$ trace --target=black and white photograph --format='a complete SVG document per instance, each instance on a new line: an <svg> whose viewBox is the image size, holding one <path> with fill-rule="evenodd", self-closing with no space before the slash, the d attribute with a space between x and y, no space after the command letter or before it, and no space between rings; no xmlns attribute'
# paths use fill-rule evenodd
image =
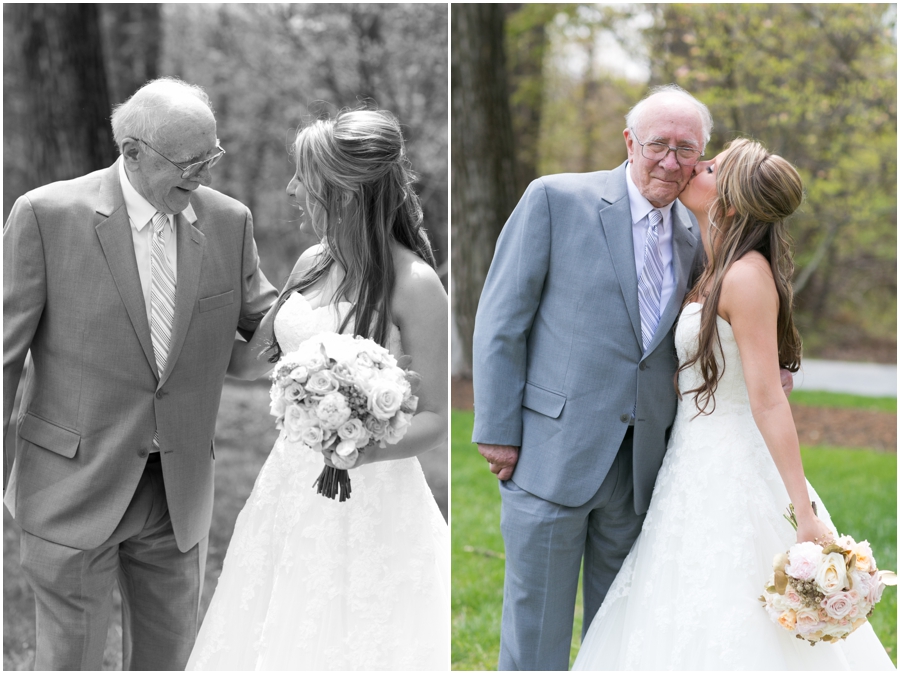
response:
<svg viewBox="0 0 900 674"><path fill-rule="evenodd" d="M176 4L6 4L3 9L4 93L3 291L4 367L4 670L449 670L450 660L449 419L448 4Z"/></svg>

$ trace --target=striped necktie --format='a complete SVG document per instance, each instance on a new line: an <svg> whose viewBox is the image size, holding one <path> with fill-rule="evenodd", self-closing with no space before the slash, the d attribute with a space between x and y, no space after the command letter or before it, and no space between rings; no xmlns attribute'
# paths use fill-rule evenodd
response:
<svg viewBox="0 0 900 674"><path fill-rule="evenodd" d="M174 315L176 291L175 278L165 253L165 240L163 236L164 227L169 217L164 213L157 212L152 221L151 244L151 291L150 295L151 315L150 325L152 342L157 363L159 375L161 378L166 366Z"/></svg>
<svg viewBox="0 0 900 674"><path fill-rule="evenodd" d="M663 275L663 268L659 246L659 235L663 220L659 210L653 209L649 215L650 225L648 229L643 255L643 267L638 285L638 290L641 320L641 327L643 347L645 351L649 345L657 328L660 316L660 303Z"/></svg>

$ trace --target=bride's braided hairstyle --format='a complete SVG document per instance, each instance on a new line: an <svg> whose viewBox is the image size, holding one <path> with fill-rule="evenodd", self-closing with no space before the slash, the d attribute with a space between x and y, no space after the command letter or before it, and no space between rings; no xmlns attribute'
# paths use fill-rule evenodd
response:
<svg viewBox="0 0 900 674"><path fill-rule="evenodd" d="M349 300L353 305L340 327L342 332L353 319L355 333L387 346L392 322L391 300L396 276L391 247L393 240L414 252L434 268L435 262L430 243L422 225L422 212L418 197L411 187L416 177L409 164L399 121L388 111L342 110L333 119L316 121L299 132L293 146L298 177L308 192L307 204L315 229L323 235L323 250L303 276L279 297L278 308L292 292L308 287L324 276L336 261L346 273L332 300ZM276 342L272 363L282 355Z"/></svg>
<svg viewBox="0 0 900 674"><path fill-rule="evenodd" d="M795 373L799 368L801 353L801 340L793 321L793 295L791 283L794 267L790 249L792 244L784 221L801 205L803 197L803 183L795 168L782 157L771 154L758 142L747 139L737 139L727 146L729 151L717 168L716 184L717 195L709 211L711 260L685 301L703 301L697 353L680 365L676 375L676 388L680 398L682 393L678 388L678 374L699 362L704 384L683 393L694 394L699 413L708 413L715 409L714 394L721 375L715 351L722 353L716 318L723 279L733 263L751 251L759 251L769 261L778 295L777 337L779 366ZM709 289L706 298L698 298L701 288ZM711 401L713 410L706 411Z"/></svg>

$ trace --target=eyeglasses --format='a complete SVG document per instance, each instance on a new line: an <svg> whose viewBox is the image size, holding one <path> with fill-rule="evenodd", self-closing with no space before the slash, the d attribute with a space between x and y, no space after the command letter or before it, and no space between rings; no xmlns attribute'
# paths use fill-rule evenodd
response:
<svg viewBox="0 0 900 674"><path fill-rule="evenodd" d="M148 143L141 139L135 139L144 144L156 153L181 171L181 177L184 179L194 177L200 173L205 165L210 169L217 164L226 151L217 144L217 148L218 152L210 158L184 166L174 162L154 148Z"/></svg>
<svg viewBox="0 0 900 674"><path fill-rule="evenodd" d="M677 147L669 146L665 143L655 142L642 143L637 137L633 129L630 129L635 139L641 147L643 157L655 161L663 161L670 151L674 153L677 161L682 166L688 167L695 166L703 155L702 151L689 147Z"/></svg>

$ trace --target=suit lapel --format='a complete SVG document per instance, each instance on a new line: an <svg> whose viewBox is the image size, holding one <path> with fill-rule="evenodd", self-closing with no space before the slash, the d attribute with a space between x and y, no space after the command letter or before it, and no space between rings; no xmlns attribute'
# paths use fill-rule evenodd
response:
<svg viewBox="0 0 900 674"><path fill-rule="evenodd" d="M673 236L673 270L675 281L675 287L668 303L662 314L653 338L646 351L645 356L653 351L672 327L679 313L687 287L695 254L696 240L691 232L692 225L680 202L676 201L672 210Z"/></svg>
<svg viewBox="0 0 900 674"><path fill-rule="evenodd" d="M621 288L627 309L637 341L641 344L641 331L640 312L637 291L637 278L634 260L634 249L632 229L632 219L626 186L625 171L628 164L626 163L612 171L603 194L599 215L612 259L612 264Z"/></svg>
<svg viewBox="0 0 900 674"><path fill-rule="evenodd" d="M195 309L199 286L203 254L206 244L205 235L190 222L182 212L176 215L177 265L177 278L174 317L166 368L160 377L159 387L164 384L176 363L184 342Z"/></svg>
<svg viewBox="0 0 900 674"><path fill-rule="evenodd" d="M96 211L102 218L95 228L99 240L113 279L151 369L157 374L157 368L139 273L135 256L131 227L119 184L118 162L107 171L101 182L98 207Z"/></svg>

